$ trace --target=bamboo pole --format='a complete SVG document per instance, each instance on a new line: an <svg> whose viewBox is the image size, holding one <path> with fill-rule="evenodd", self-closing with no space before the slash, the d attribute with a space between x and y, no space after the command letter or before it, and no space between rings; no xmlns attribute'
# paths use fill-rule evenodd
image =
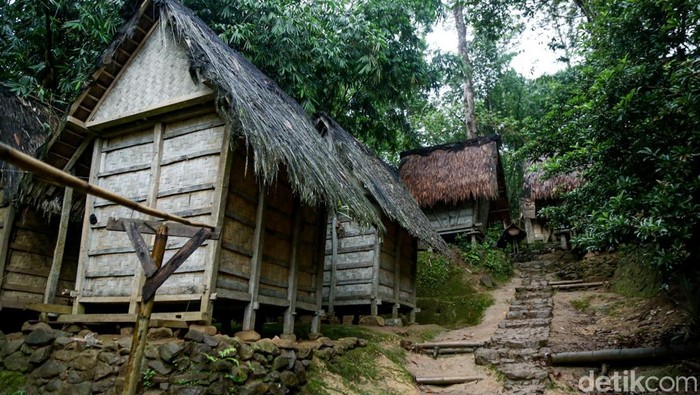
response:
<svg viewBox="0 0 700 395"><path fill-rule="evenodd" d="M471 381L476 381L483 380L483 377L475 376L445 376L443 377L416 377L416 383L426 385L446 385L459 384Z"/></svg>
<svg viewBox="0 0 700 395"><path fill-rule="evenodd" d="M476 348L484 346L484 342L477 342L457 341L452 342L430 342L413 344L416 349L423 349L427 348L431 349L436 347L441 348Z"/></svg>
<svg viewBox="0 0 700 395"><path fill-rule="evenodd" d="M595 287L607 284L604 282L591 282L589 283L580 283L570 284L556 285L552 285L552 289L563 290L579 288Z"/></svg>
<svg viewBox="0 0 700 395"><path fill-rule="evenodd" d="M101 187L93 185L21 152L5 144L0 143L0 158L23 169L31 172L43 178L49 182L57 185L70 187L79 192L96 196L124 206L139 212L159 218L176 222L191 226L214 229L214 226L207 224L192 222L184 218L142 205Z"/></svg>
<svg viewBox="0 0 700 395"><path fill-rule="evenodd" d="M140 378L142 361L144 356L148 328L154 303L155 295L154 295L141 303L134 330L129 358L126 369L126 380L122 395L134 395ZM156 232L155 240L152 253L152 258L157 269L161 267L167 242L167 226L161 224Z"/></svg>
<svg viewBox="0 0 700 395"><path fill-rule="evenodd" d="M576 284L579 284L585 282L581 279L576 279L578 280L570 280L552 281L548 282L548 285L554 286L559 285Z"/></svg>
<svg viewBox="0 0 700 395"><path fill-rule="evenodd" d="M602 363L632 363L637 364L646 361L656 363L669 360L680 359L697 356L700 351L700 345L695 345L691 346L677 346L650 348L614 349L590 351L572 352L567 352L551 354L546 354L545 357L548 363L555 366L568 365L598 365Z"/></svg>
<svg viewBox="0 0 700 395"><path fill-rule="evenodd" d="M47 284L44 295L43 304L51 304L54 302L62 266L64 257L66 237L69 225L73 191L70 187L66 187L64 193L61 216L51 268L47 280ZM45 312L40 315L42 321L48 320L48 315Z"/></svg>

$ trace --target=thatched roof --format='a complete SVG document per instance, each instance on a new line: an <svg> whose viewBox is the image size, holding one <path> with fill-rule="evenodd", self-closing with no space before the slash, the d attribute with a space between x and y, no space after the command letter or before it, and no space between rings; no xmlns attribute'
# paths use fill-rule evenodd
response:
<svg viewBox="0 0 700 395"><path fill-rule="evenodd" d="M581 185L581 179L578 172L574 171L569 173L558 174L547 177L543 165L543 161L541 160L535 163L526 163L523 184L523 189L526 197L532 200L550 200L558 198L563 194L577 188Z"/></svg>
<svg viewBox="0 0 700 395"><path fill-rule="evenodd" d="M29 155L37 157L37 151L46 141L54 127L58 124L58 118L50 108L36 100L16 96L0 83L0 110L2 114L0 118L0 141ZM13 196L17 191L22 172L4 161L0 161L0 172L2 176L3 191L5 197Z"/></svg>
<svg viewBox="0 0 700 395"><path fill-rule="evenodd" d="M497 200L504 189L499 187L499 174L502 170L499 160L498 147L501 139L497 136L489 136L453 143L402 152L399 170L401 178L421 207L430 207L438 203L455 204L466 200L481 199Z"/></svg>
<svg viewBox="0 0 700 395"><path fill-rule="evenodd" d="M396 171L383 161L377 157L363 144L346 131L331 118L325 114L318 114L315 119L315 124L320 133L328 141L337 155L355 178L372 196L386 216L396 222L414 236L436 250L445 254L449 254L449 249L446 243L436 232L410 193L400 180Z"/></svg>
<svg viewBox="0 0 700 395"><path fill-rule="evenodd" d="M309 204L314 204L322 201L332 205L341 202L348 207L359 222L381 224L377 214L361 188L352 182L337 158L332 156L304 110L256 67L219 39L217 35L187 8L175 0L155 0L143 2L138 11L118 34L113 42L101 57L101 64L86 91L89 97L98 98L105 91L98 86L98 79L115 74L126 61L119 58L133 47L133 37L143 40L143 26L151 26L160 20L160 27L167 34L172 34L185 48L189 60L190 74L209 85L217 94L217 110L232 126L231 130L234 137L243 137L254 155L255 172L262 182L269 184L274 182L280 169L285 168L292 187L301 200ZM90 114L80 113L86 106L79 99L72 107L73 114L79 120L84 120ZM106 74L100 74L101 70L108 70Z"/></svg>

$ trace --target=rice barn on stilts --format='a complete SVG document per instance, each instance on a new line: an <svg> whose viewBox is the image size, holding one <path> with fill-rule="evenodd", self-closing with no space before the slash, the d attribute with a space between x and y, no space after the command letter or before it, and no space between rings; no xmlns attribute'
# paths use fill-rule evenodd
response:
<svg viewBox="0 0 700 395"><path fill-rule="evenodd" d="M510 211L506 191L504 173L499 153L500 136L487 136L459 142L423 148L402 152L399 170L401 178L422 209L436 231L448 241L453 241L457 235L465 235L473 242L483 237L489 223L501 223L505 228L510 222Z"/></svg>
<svg viewBox="0 0 700 395"><path fill-rule="evenodd" d="M74 289L80 239L79 234L80 223L79 218L80 207L66 206L65 214L62 222L60 216L64 191L60 191L51 198L34 199L26 192L42 182L37 178L24 176L24 172L4 161L0 161L0 304L0 310L5 318L12 314L20 314L25 318L30 318L27 309L41 309L41 305L51 305L64 311L69 309L69 296L64 290ZM3 115L0 119L0 142L36 158L60 122L54 110L31 98L18 98L9 89L0 84L0 105ZM84 162L77 161L74 168L77 174L87 175L88 169Z"/></svg>
<svg viewBox="0 0 700 395"><path fill-rule="evenodd" d="M323 301L329 316L352 315L367 315L374 316L391 313L391 318L399 318L399 314L405 314L410 322L415 321L416 298L416 272L418 244L419 240L439 253L450 256L448 246L432 227L418 205L400 180L396 171L372 153L367 147L325 114L318 114L315 120L316 127L336 155L351 174L354 182L363 187L381 216L383 227L363 226L348 215L338 211L331 213L326 232Z"/></svg>
<svg viewBox="0 0 700 395"><path fill-rule="evenodd" d="M533 163L526 163L524 167L523 188L523 197L520 202L521 214L523 218L528 243L540 242L559 241L563 249L568 248L568 242L571 236L571 231L568 227L551 228L546 219L540 213L543 208L558 205L562 195L575 189L581 185L581 180L577 172L558 174L547 177L543 168L543 160Z"/></svg>
<svg viewBox="0 0 700 395"><path fill-rule="evenodd" d="M244 331L259 328L265 317L284 317L284 334L292 334L296 315L313 315L314 330L318 330L321 308L326 205L342 201L361 223L381 223L365 194L330 151L301 107L253 65L228 46L188 9L175 0L145 1L107 49L89 85L69 109L64 127L54 136L44 160L68 172L73 171L77 153L82 147L90 161L89 181L145 205L215 227L219 238L207 240L157 291L153 322L221 322L225 331L233 318L242 323ZM140 290L145 278L127 234L108 230L109 218L150 220L154 219L103 199L89 196L83 202L82 239L71 313L58 316L60 322L132 322L141 299ZM169 259L185 240L171 236L166 249L165 260ZM47 184L43 189L33 188L37 197L52 192ZM77 151L73 157L62 154L63 146Z"/></svg>

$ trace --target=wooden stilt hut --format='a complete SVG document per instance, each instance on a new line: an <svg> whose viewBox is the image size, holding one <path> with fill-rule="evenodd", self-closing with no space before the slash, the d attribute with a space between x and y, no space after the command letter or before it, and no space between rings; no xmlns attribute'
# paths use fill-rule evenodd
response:
<svg viewBox="0 0 700 395"><path fill-rule="evenodd" d="M27 309L43 303L61 305L68 309L68 295L63 294L61 290L74 288L79 239L68 230L74 230L78 223L65 220L64 226L59 226L60 220L54 214L61 211L61 195L54 200L31 201L20 189L20 181L31 185L37 182L23 176L22 172L5 162L0 162L0 309ZM3 115L0 119L0 141L29 155L36 156L39 149L49 138L52 130L58 125L58 118L52 110L35 100L18 98L0 84L0 109ZM71 211L69 206L65 216L69 218Z"/></svg>
<svg viewBox="0 0 700 395"><path fill-rule="evenodd" d="M559 240L563 249L567 248L571 231L567 228L552 229L548 224L546 219L539 214L543 208L559 204L561 195L580 186L581 182L577 172L555 175L547 178L542 167L543 162L539 161L535 163L526 163L523 184L523 197L520 203L528 243L533 243L537 241L546 242Z"/></svg>
<svg viewBox="0 0 700 395"><path fill-rule="evenodd" d="M215 315L225 324L236 318L247 331L260 323L259 314L285 315L284 333L292 333L296 312L320 313L321 307L323 240L326 220L325 202L342 202L364 223L380 223L361 188L351 183L342 165L330 152L304 111L266 76L223 42L194 14L175 0L145 1L101 58L103 63L92 76L92 81L70 108L65 125L54 138L45 157L49 163L71 172L75 155L63 161L62 146L91 153L89 181L151 207L216 227L219 239L206 241L156 292L153 320L195 321L209 323ZM106 200L89 196L86 200L72 314L59 316L62 322L133 322L139 302L144 275L130 241L123 232L112 232L107 225L110 218L151 219ZM164 256L167 261L182 244L184 240L171 237Z"/></svg>
<svg viewBox="0 0 700 395"><path fill-rule="evenodd" d="M504 174L499 152L500 137L496 136L489 136L453 143L401 152L400 173L402 179L438 233L450 241L457 234L467 234L473 241L482 236L489 222L500 222L505 226L510 223L510 212L506 191Z"/></svg>
<svg viewBox="0 0 700 395"><path fill-rule="evenodd" d="M324 113L316 117L315 124L334 152L350 172L354 181L363 187L381 214L383 229L376 227L364 227L345 214L336 212L330 216L326 233L323 302L331 316L339 312L363 313L375 316L382 312L391 312L393 318L398 318L400 310L409 313L413 320L416 300L416 285L417 244L419 240L443 254L449 255L448 246L432 228L428 220L399 178L397 172L376 156L365 146Z"/></svg>

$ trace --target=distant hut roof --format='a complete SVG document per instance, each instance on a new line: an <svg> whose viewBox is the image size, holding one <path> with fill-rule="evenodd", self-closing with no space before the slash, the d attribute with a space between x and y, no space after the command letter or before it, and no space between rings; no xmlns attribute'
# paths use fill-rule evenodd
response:
<svg viewBox="0 0 700 395"><path fill-rule="evenodd" d="M399 179L397 172L391 167L372 153L365 145L356 139L326 114L318 114L315 120L316 125L322 134L333 143L333 149L353 175L375 199L384 213L392 220L396 221L411 234L424 242L429 246L445 254L449 254L449 249L446 243L436 232L410 193Z"/></svg>
<svg viewBox="0 0 700 395"><path fill-rule="evenodd" d="M492 200L498 199L500 194L504 194L503 185L499 190L499 172L503 171L499 163L498 145L501 139L497 136L489 136L453 143L402 152L399 170L402 179L421 207L430 207L440 202L454 204L467 200L481 198Z"/></svg>
<svg viewBox="0 0 700 395"><path fill-rule="evenodd" d="M32 98L21 98L12 93L8 88L0 84L0 110L2 114L0 118L0 138L1 142L32 156L37 156L37 151L47 140L53 129L58 123L58 118L49 107ZM15 167L4 161L0 161L0 168L5 198L14 195L17 191L21 174Z"/></svg>
<svg viewBox="0 0 700 395"><path fill-rule="evenodd" d="M302 201L312 204L323 200L330 203L343 202L360 222L381 224L371 204L364 195L364 191L350 180L338 159L332 156L304 110L256 67L219 39L217 35L190 10L175 0L155 0L142 2L138 11L117 35L115 39L102 56L100 68L93 76L93 81L113 78L125 60L117 61L127 52L133 51L133 37L141 34L136 30L161 20L160 28L171 33L186 49L190 65L191 74L214 89L217 94L217 111L232 124L232 135L245 138L247 145L252 149L256 174L267 184L274 182L280 168L286 168L290 183ZM73 105L73 110L81 112L81 100L93 100L100 97L105 92L94 82L88 86L89 95L84 95ZM101 75L99 70L108 70L115 69Z"/></svg>
<svg viewBox="0 0 700 395"><path fill-rule="evenodd" d="M543 166L543 159L534 163L527 163L525 167L525 171L523 183L523 189L528 197L532 200L550 200L558 198L563 194L577 188L581 185L581 179L577 171L567 173L557 174L547 178Z"/></svg>

